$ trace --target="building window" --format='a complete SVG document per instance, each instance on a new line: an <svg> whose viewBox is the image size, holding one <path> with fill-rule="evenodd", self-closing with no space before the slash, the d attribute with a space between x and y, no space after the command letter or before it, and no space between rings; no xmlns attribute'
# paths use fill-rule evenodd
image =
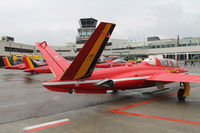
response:
<svg viewBox="0 0 200 133"><path fill-rule="evenodd" d="M56 50L56 52L71 52L71 50Z"/></svg>
<svg viewBox="0 0 200 133"><path fill-rule="evenodd" d="M176 45L175 44L171 44L171 47L175 47Z"/></svg>
<svg viewBox="0 0 200 133"><path fill-rule="evenodd" d="M10 47L4 47L4 50L8 52L15 52L28 53L33 53L33 50L29 49L18 48Z"/></svg>

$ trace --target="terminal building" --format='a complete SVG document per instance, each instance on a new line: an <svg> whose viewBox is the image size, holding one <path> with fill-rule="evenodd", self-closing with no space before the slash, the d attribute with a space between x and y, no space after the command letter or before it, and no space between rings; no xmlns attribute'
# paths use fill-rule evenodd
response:
<svg viewBox="0 0 200 133"><path fill-rule="evenodd" d="M128 56L129 58L148 57L148 55L163 55L163 56L168 58L181 60L188 59L200 59L200 37L195 37L179 38L179 37L172 39L160 39L159 37L155 36L153 37L149 37L148 36L147 41L141 42L137 42L129 41L125 39L114 39L111 37L104 50L102 54L102 55L107 56ZM68 59L73 59L78 53L84 44L95 30L97 25L97 20L93 18L83 18L79 20L80 29L79 27L77 30L78 34L76 37L76 42L72 43L66 43L65 46L52 46L53 48L63 56ZM14 42L14 38L13 37L3 36L0 41L0 57L5 56L20 55L40 55L40 53L36 46ZM0 65L2 65L2 59L0 58Z"/></svg>
<svg viewBox="0 0 200 133"><path fill-rule="evenodd" d="M135 50L130 50L131 53L138 52L138 54L146 53L148 55L162 55L167 58L182 60L188 59L186 60L195 59L200 59L200 37L190 37L179 39L179 37L176 38L178 39L167 39L159 40L161 39L155 40L150 40L146 42L141 43L131 43L131 47L130 48Z"/></svg>

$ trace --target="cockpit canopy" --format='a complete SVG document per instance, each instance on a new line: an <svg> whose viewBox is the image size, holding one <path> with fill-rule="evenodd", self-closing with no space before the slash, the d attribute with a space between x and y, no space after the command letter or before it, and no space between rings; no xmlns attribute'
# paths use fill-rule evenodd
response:
<svg viewBox="0 0 200 133"><path fill-rule="evenodd" d="M172 59L161 58L157 58L156 57L152 58L149 58L144 60L143 62L145 62L149 64L150 65L154 65L167 66L171 67L175 66L173 67L178 67L178 65L176 61Z"/></svg>
<svg viewBox="0 0 200 133"><path fill-rule="evenodd" d="M125 63L127 62L121 59L115 59L117 60L113 60L112 62L119 63Z"/></svg>

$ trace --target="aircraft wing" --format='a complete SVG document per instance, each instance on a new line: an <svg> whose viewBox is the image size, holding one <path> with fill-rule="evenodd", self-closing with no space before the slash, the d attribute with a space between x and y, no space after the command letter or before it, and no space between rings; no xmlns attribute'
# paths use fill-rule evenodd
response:
<svg viewBox="0 0 200 133"><path fill-rule="evenodd" d="M175 82L200 82L200 75L193 75L187 74L183 74L173 73L168 72L164 73L155 73L154 75L147 79L145 80L154 81L160 81Z"/></svg>

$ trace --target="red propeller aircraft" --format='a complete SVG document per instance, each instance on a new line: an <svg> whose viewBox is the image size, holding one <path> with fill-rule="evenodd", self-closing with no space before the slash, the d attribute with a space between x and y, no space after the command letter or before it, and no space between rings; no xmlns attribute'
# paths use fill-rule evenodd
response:
<svg viewBox="0 0 200 133"><path fill-rule="evenodd" d="M71 93L74 91L77 93L105 93L109 90L121 90L132 89L156 86L159 88L163 88L164 84L174 82L181 82L183 85L179 90L177 95L179 100L184 100L186 96L189 96L190 87L189 82L200 82L200 75L179 74L187 72L187 70L179 67L175 60L166 59L150 58L145 60L141 63L137 65L130 66L126 65L126 66L115 67L103 69L94 70L96 64L116 24L101 22L92 35L83 47L72 63L64 63L63 57L44 42L40 43L36 43L38 47L48 64L52 69L56 76L56 79L43 83L43 86L50 90L54 91L63 92L67 92Z"/></svg>
<svg viewBox="0 0 200 133"><path fill-rule="evenodd" d="M22 59L23 57L23 61L25 65L26 69L24 69L24 72L37 73L52 73L48 65L43 63L37 63L39 64L36 63L27 56L23 56Z"/></svg>
<svg viewBox="0 0 200 133"><path fill-rule="evenodd" d="M97 64L96 65L97 68L103 68L116 67L120 66L129 65L130 66L135 64L135 62L133 61L125 61L121 59L117 59L115 60L114 60L110 62L103 63Z"/></svg>
<svg viewBox="0 0 200 133"><path fill-rule="evenodd" d="M20 64L12 65L11 64L7 56L5 56L4 58L3 56L3 61L5 65L5 69L19 69L20 70L25 69L25 65L24 64Z"/></svg>

